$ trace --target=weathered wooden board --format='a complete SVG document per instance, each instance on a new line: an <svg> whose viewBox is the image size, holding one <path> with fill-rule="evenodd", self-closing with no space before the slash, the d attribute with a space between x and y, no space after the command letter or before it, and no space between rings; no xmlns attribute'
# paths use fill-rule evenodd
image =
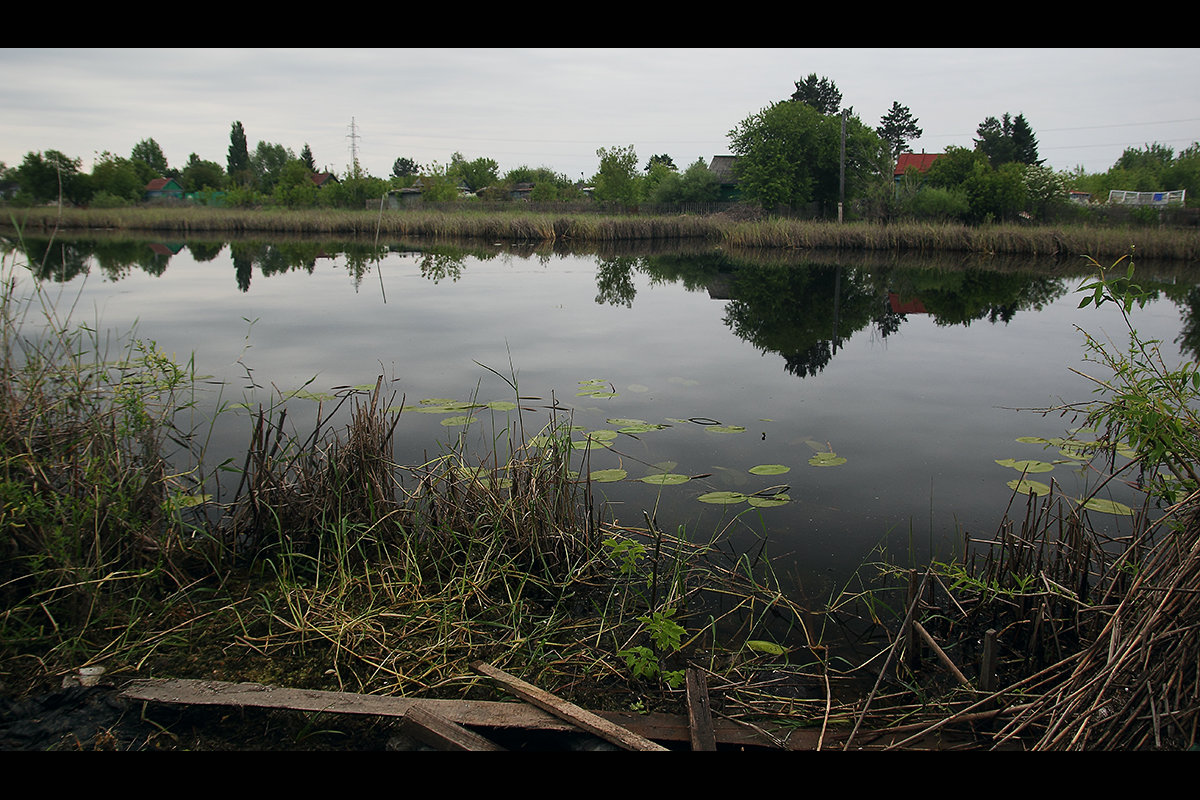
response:
<svg viewBox="0 0 1200 800"><path fill-rule="evenodd" d="M401 732L438 750L499 752L505 749L490 740L456 723L447 720L415 704L404 716L401 723Z"/></svg>

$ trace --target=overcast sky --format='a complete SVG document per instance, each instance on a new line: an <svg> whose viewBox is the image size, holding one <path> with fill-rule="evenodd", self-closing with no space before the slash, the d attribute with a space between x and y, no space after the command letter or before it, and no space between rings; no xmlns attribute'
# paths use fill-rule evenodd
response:
<svg viewBox="0 0 1200 800"><path fill-rule="evenodd" d="M939 152L949 145L968 147L984 117L1023 113L1037 136L1041 155L1052 168L1105 172L1126 149L1157 141L1178 151L1200 139L1200 50L1024 49L980 50L907 49L615 50L434 49L108 50L4 49L0 53L0 162L17 167L27 152L55 149L80 159L90 172L95 155L106 150L125 157L141 139L155 138L173 166L182 167L192 153L225 166L232 121L243 122L251 151L260 139L299 151L309 143L318 165L343 173L356 143L361 166L376 176L387 177L397 157L446 164L457 150L466 158L491 157L503 172L521 165L546 166L571 178L590 177L598 167L597 148L633 145L643 168L651 155L667 153L681 169L700 158L729 153L729 131L746 117L792 94L795 82L812 73L832 79L855 115L874 128L895 100L909 107L925 134L910 145L914 151Z"/></svg>

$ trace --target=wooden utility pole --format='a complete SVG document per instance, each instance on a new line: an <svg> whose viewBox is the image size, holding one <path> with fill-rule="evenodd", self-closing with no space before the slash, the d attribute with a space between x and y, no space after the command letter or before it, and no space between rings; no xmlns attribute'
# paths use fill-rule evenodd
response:
<svg viewBox="0 0 1200 800"><path fill-rule="evenodd" d="M846 132L846 122L849 109L843 109L841 116L841 134L840 157L839 197L838 208L838 222L843 223L843 213L845 193L845 154Z"/></svg>

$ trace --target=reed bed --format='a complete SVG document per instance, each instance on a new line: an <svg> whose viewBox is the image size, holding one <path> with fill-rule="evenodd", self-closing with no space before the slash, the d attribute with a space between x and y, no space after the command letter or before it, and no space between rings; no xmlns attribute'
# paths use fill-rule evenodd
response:
<svg viewBox="0 0 1200 800"><path fill-rule="evenodd" d="M27 209L14 215L14 223L29 231L106 229L151 231L171 235L224 232L231 233L311 234L362 237L395 237L414 236L476 238L490 241L607 243L623 241L704 241L714 245L753 249L811 249L919 253L951 252L984 255L1021 255L1074 259L1085 253L1101 259L1116 259L1134 249L1142 259L1200 261L1200 237L1187 228L1017 224L968 225L906 221L888 224L810 220L741 213L650 215L606 213L563 213L476 210L466 206L462 210L382 209L357 211L159 207L102 210L64 209Z"/></svg>

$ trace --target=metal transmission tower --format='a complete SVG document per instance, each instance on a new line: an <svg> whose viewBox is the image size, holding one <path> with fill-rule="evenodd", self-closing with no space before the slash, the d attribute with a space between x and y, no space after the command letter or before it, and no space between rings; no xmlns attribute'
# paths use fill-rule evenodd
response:
<svg viewBox="0 0 1200 800"><path fill-rule="evenodd" d="M350 132L347 136L350 140L350 148L352 169L355 174L359 172L358 149L358 143L357 141L360 137L358 133L355 119L352 115L350 126Z"/></svg>

